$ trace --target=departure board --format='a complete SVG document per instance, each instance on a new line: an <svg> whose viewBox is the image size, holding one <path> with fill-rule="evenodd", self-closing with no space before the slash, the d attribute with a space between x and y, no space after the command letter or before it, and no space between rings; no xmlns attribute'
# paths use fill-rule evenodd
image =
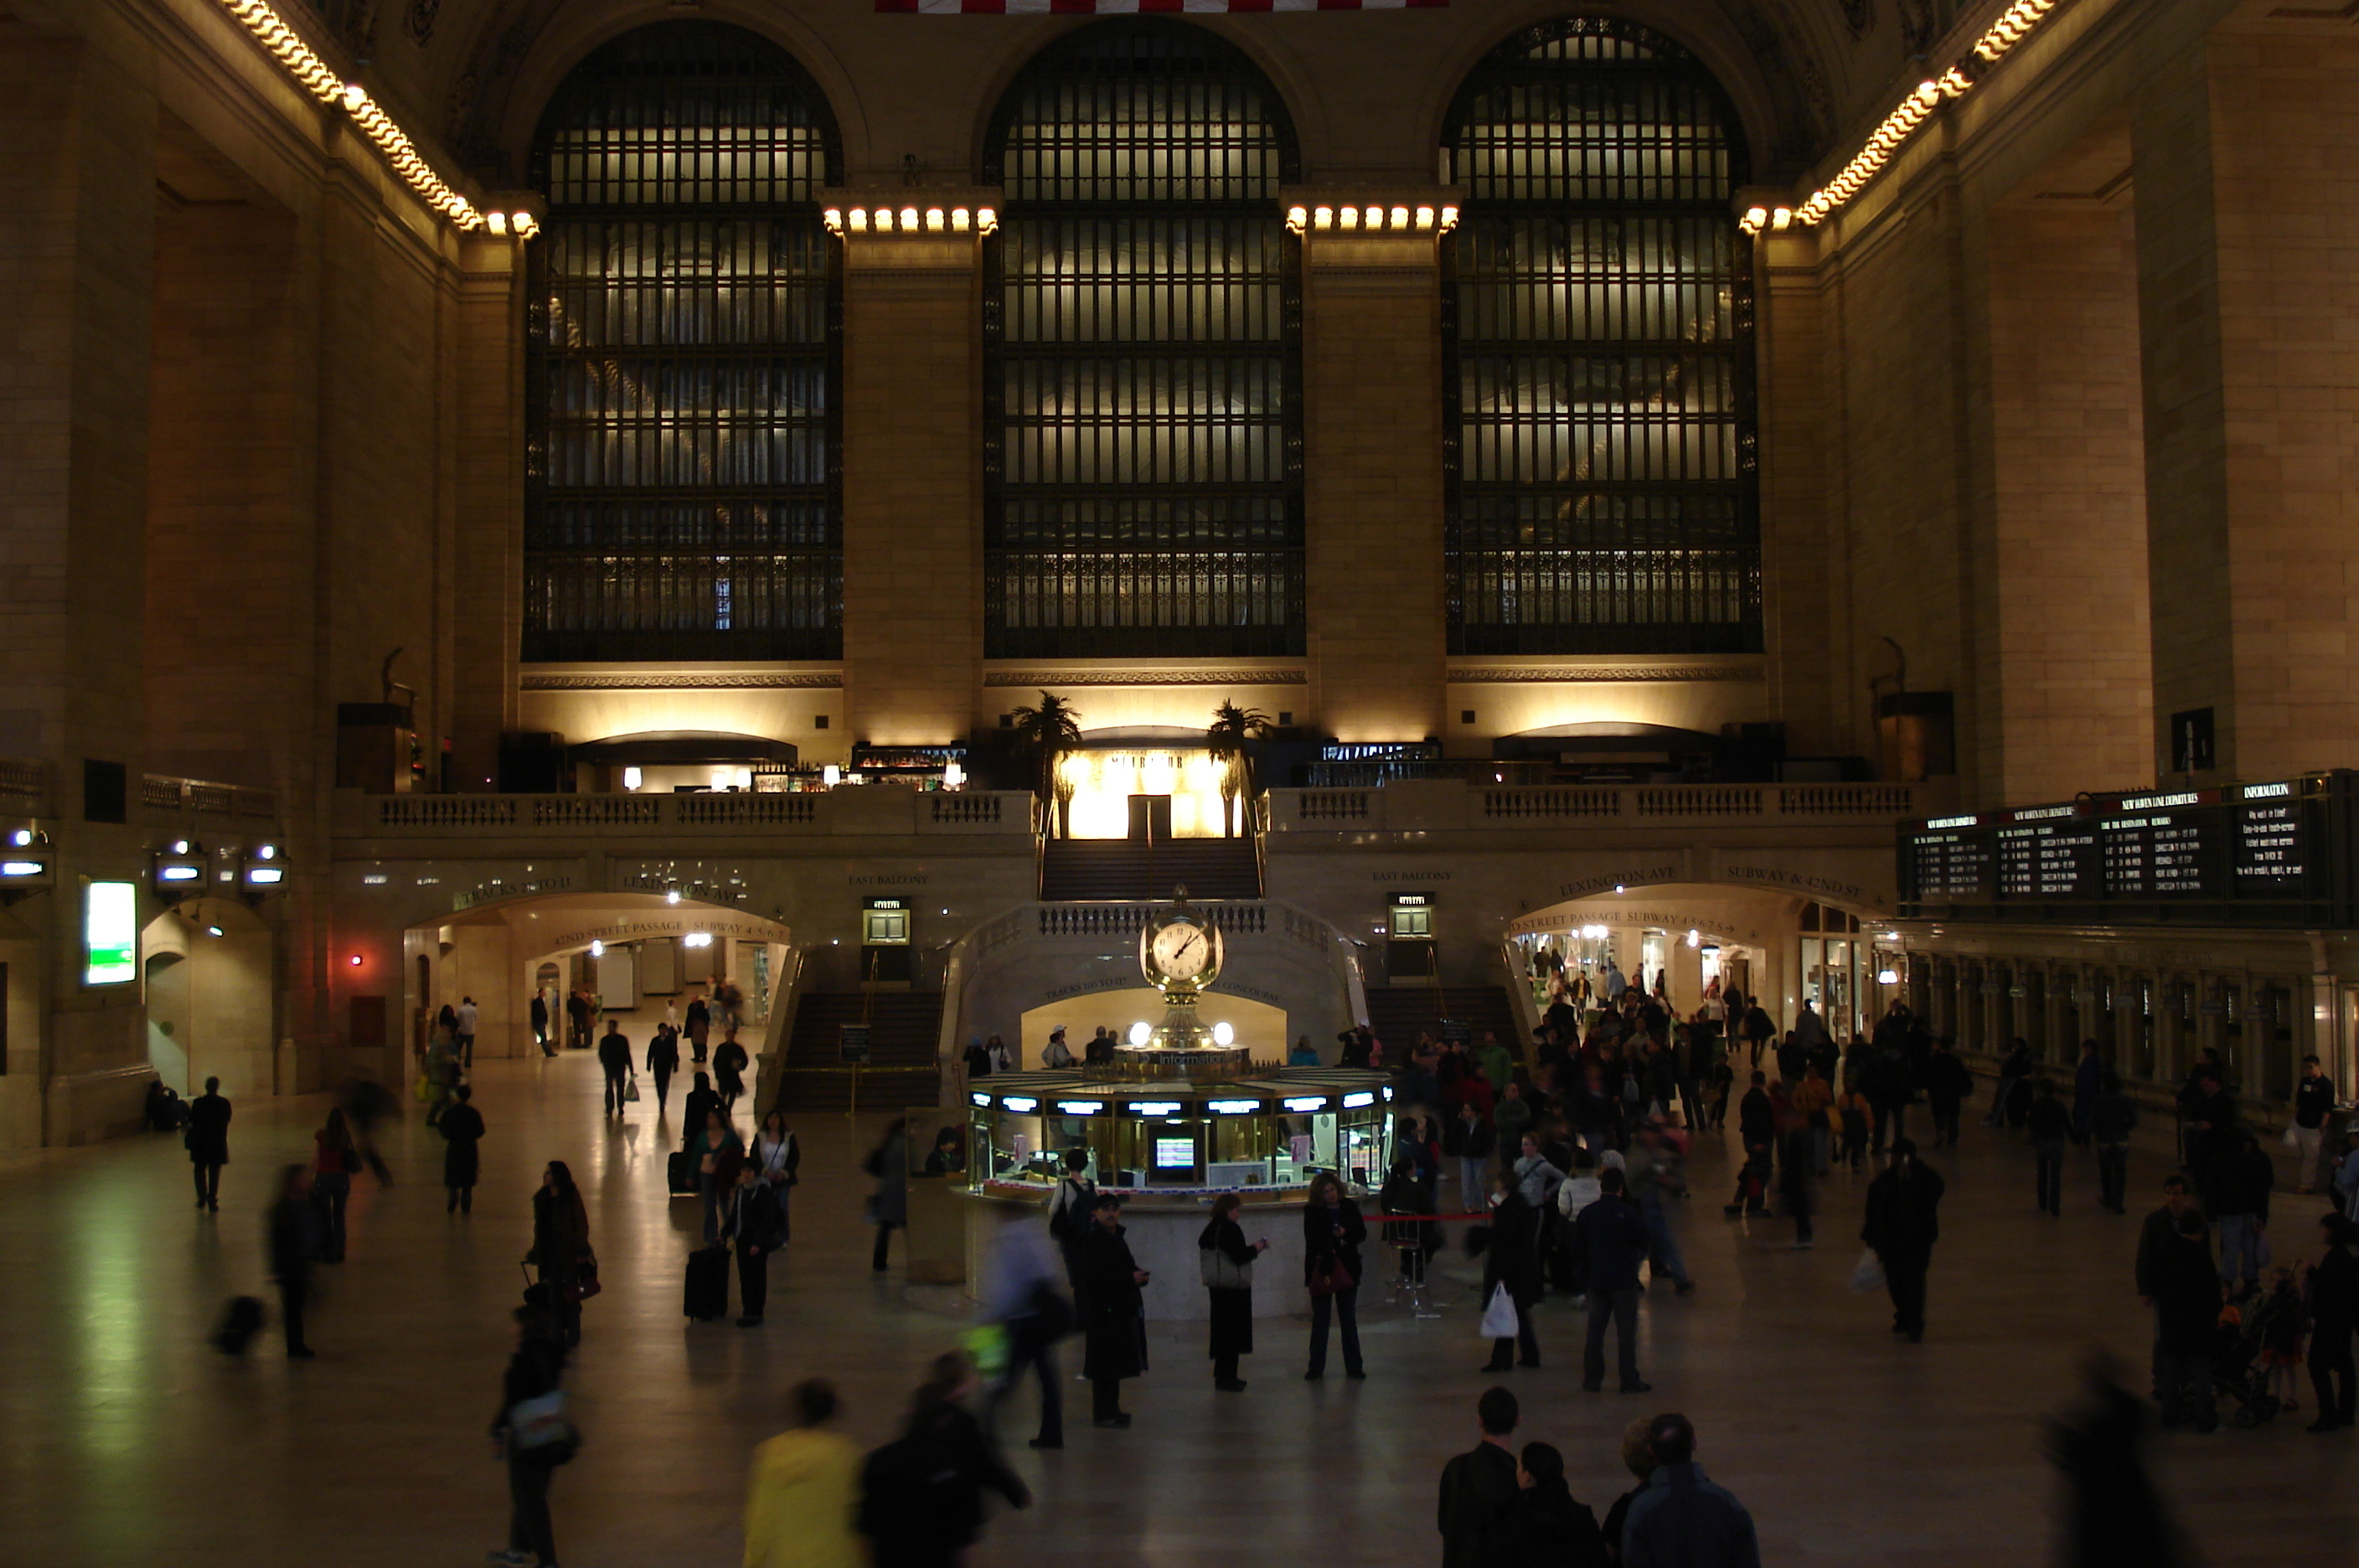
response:
<svg viewBox="0 0 2359 1568"><path fill-rule="evenodd" d="M2359 925L2359 772L2343 771L2281 782L2081 798L2071 802L1928 821L1904 829L1899 846L1903 913L1975 920Z"/></svg>

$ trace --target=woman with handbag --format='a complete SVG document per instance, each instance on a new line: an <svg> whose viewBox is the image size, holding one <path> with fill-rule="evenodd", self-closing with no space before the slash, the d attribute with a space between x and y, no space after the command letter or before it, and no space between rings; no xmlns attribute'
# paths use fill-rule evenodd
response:
<svg viewBox="0 0 2359 1568"><path fill-rule="evenodd" d="M1356 1322L1356 1292L1363 1273L1360 1247L1365 1238L1365 1224L1356 1206L1344 1195L1340 1180L1330 1171L1314 1179L1304 1214L1305 1277L1311 1299L1312 1321L1309 1367L1304 1380L1319 1380L1324 1374L1331 1316L1339 1322L1345 1377L1355 1380L1364 1377Z"/></svg>
<svg viewBox="0 0 2359 1568"><path fill-rule="evenodd" d="M1266 1238L1248 1245L1235 1218L1243 1202L1235 1193L1224 1193L1214 1201L1211 1220L1199 1238L1200 1269L1210 1301L1210 1356L1213 1362L1216 1391L1244 1392L1247 1385L1237 1376L1239 1356L1252 1353L1252 1265L1269 1244Z"/></svg>
<svg viewBox="0 0 2359 1568"><path fill-rule="evenodd" d="M556 1327L547 1314L531 1307L517 1308L518 1344L504 1376L502 1402L490 1429L496 1452L508 1465L511 1512L508 1548L492 1552L490 1561L506 1568L558 1568L548 1496L554 1469L571 1459L580 1441L568 1414L560 1380L567 1356Z"/></svg>
<svg viewBox="0 0 2359 1568"><path fill-rule="evenodd" d="M703 1240L710 1245L718 1239L721 1206L735 1181L734 1164L743 1158L743 1146L724 1113L716 1104L711 1106L689 1149L703 1203Z"/></svg>
<svg viewBox="0 0 2359 1568"><path fill-rule="evenodd" d="M568 1167L561 1161L550 1161L545 1170L542 1183L533 1195L533 1245L523 1262L537 1268L547 1311L555 1322L562 1345L579 1345L581 1336L581 1302L598 1290L595 1261L590 1245L586 1209Z"/></svg>

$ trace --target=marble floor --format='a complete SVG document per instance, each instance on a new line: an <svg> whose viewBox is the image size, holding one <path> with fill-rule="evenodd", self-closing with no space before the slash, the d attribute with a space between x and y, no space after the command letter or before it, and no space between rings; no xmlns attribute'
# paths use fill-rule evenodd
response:
<svg viewBox="0 0 2359 1568"><path fill-rule="evenodd" d="M673 1138L646 1102L618 1128L602 1127L595 1064L575 1053L553 1062L486 1062L475 1076L490 1133L474 1216L444 1216L438 1138L412 1117L388 1142L397 1183L355 1182L349 1262L327 1270L308 1365L285 1362L274 1335L234 1363L202 1343L227 1296L264 1290L260 1216L273 1169L306 1148L324 1100L241 1107L219 1216L196 1214L177 1138L51 1151L0 1167L0 1563L190 1568L468 1564L505 1540L505 1478L487 1444L539 1164L565 1158L583 1182L607 1290L591 1304L575 1375L588 1445L555 1485L559 1541L568 1568L734 1564L743 1463L752 1443L780 1425L780 1391L813 1372L837 1379L863 1442L886 1439L921 1367L961 1326L958 1292L871 1278L857 1166L875 1121L810 1118L791 1251L775 1269L769 1323L756 1331L686 1323L678 1304L695 1206L666 1201L660 1162ZM1816 1251L1790 1251L1788 1228L1723 1223L1726 1154L1704 1150L1685 1228L1695 1295L1650 1294L1640 1312L1649 1397L1582 1394L1573 1314L1549 1308L1539 1326L1548 1367L1514 1375L1525 1432L1565 1449L1576 1494L1603 1512L1620 1489L1616 1434L1637 1413L1679 1408L1698 1423L1703 1465L1753 1508L1769 1563L2014 1564L2051 1560L2059 1487L2040 1452L2040 1420L2070 1398L2075 1360L2093 1344L2142 1359L2146 1328L2127 1274L2136 1225L2161 1166L2134 1163L2131 1218L2097 1210L2093 1169L2076 1164L2062 1219L2034 1213L2028 1152L1976 1129L1952 1158L1925 1345L1894 1342L1884 1301L1848 1290L1863 1178L1832 1181ZM1196 1327L1154 1334L1155 1370L1125 1395L1137 1426L1109 1433L1078 1423L1061 1454L1016 1454L1038 1495L1031 1511L995 1518L976 1565L1432 1563L1434 1481L1442 1460L1471 1443L1481 1358L1469 1289L1434 1320L1367 1302L1368 1382L1301 1382L1303 1324L1263 1322L1245 1397L1214 1396ZM2315 1439L2284 1418L2259 1431L2168 1438L2158 1450L2163 1480L2209 1564L2326 1564L2359 1557L2359 1436Z"/></svg>

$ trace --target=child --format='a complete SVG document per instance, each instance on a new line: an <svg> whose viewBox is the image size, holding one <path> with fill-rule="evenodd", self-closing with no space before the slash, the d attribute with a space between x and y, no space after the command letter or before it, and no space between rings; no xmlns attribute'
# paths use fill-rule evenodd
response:
<svg viewBox="0 0 2359 1568"><path fill-rule="evenodd" d="M1724 1128L1727 1105L1734 1081L1733 1069L1724 1058L1714 1063L1712 1081L1712 1099L1709 1108L1709 1126L1715 1130Z"/></svg>
<svg viewBox="0 0 2359 1568"><path fill-rule="evenodd" d="M2309 1326L2304 1304L2291 1269L2276 1269L2267 1307L2272 1314L2264 1329L2259 1360L2267 1374L2266 1391L2277 1397L2281 1410L2298 1410L2299 1373L2304 1363L2303 1347Z"/></svg>
<svg viewBox="0 0 2359 1568"><path fill-rule="evenodd" d="M1847 1089L1836 1103L1843 1132L1842 1161L1855 1171L1862 1166L1867 1150L1870 1133L1870 1103L1855 1086Z"/></svg>

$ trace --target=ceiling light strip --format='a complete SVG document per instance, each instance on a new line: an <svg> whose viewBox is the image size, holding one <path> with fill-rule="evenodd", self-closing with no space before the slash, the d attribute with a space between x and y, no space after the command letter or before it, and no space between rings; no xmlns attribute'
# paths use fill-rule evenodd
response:
<svg viewBox="0 0 2359 1568"><path fill-rule="evenodd" d="M1842 171L1793 211L1793 219L1810 225L1820 223L1864 188L1943 100L1963 98L1986 71L2031 33L2056 7L2060 0L2014 0L1964 56L1936 78L1926 80L1889 113ZM1759 222L1749 211L1744 225L1748 233L1758 231Z"/></svg>
<svg viewBox="0 0 2359 1568"><path fill-rule="evenodd" d="M462 231L483 227L484 218L467 199L450 187L419 155L410 139L358 83L345 83L266 0L221 0L221 4L296 80L300 86L323 104L340 104L385 157L391 169L424 201Z"/></svg>

